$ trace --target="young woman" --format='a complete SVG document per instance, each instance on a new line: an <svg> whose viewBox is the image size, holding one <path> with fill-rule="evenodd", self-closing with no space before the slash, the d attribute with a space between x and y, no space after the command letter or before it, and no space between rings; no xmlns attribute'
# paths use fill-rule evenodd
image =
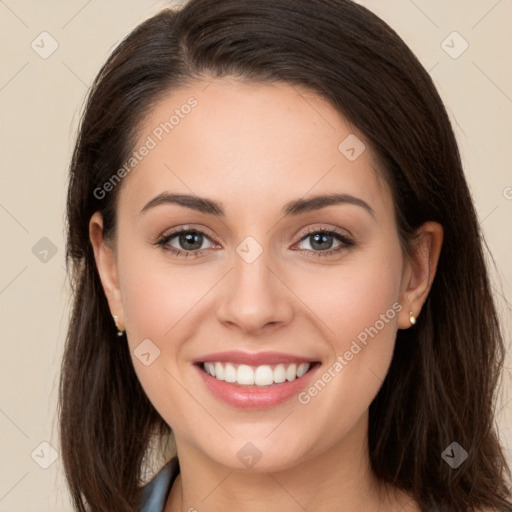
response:
<svg viewBox="0 0 512 512"><path fill-rule="evenodd" d="M511 511L510 474L494 428L493 404L504 355L504 346L484 258L481 234L448 116L428 74L397 34L368 10L347 0L191 0L178 10L165 10L140 25L118 46L99 73L90 92L71 165L68 201L68 261L74 284L74 302L61 378L60 417L62 458L76 511L309 511ZM147 484L151 471L159 473Z"/></svg>

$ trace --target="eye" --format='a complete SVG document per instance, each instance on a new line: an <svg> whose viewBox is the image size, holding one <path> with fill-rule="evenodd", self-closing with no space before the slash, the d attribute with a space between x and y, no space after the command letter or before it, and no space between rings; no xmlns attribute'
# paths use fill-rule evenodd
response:
<svg viewBox="0 0 512 512"><path fill-rule="evenodd" d="M313 228L306 231L306 235L302 237L299 243L305 241L309 241L310 249L301 249L300 252L313 253L314 256L327 256L332 255L355 245L354 241L345 234L335 229L323 229ZM332 246L336 240L340 244L333 249Z"/></svg>
<svg viewBox="0 0 512 512"><path fill-rule="evenodd" d="M204 242L211 239L203 231L187 227L182 227L162 237L153 244L160 246L165 250L178 256L191 257L200 257L208 248L203 246ZM309 244L310 248L303 249L299 249L299 252L305 252L309 256L327 256L332 255L355 245L354 241L345 234L335 229L310 228L302 237L298 243L310 240ZM333 242L338 241L338 246L332 248ZM175 238L177 247L171 243Z"/></svg>
<svg viewBox="0 0 512 512"><path fill-rule="evenodd" d="M155 244L163 247L167 251L180 256L191 257L196 257L201 255L205 249L203 246L204 240L211 240L206 234L199 230L183 227L160 238ZM171 241L176 238L176 243L178 247L172 246Z"/></svg>

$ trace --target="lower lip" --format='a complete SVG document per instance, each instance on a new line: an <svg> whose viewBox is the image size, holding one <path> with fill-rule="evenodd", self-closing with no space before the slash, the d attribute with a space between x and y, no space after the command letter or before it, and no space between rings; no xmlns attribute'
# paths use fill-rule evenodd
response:
<svg viewBox="0 0 512 512"><path fill-rule="evenodd" d="M314 363L309 371L301 377L294 380L262 387L242 386L218 380L205 372L200 365L194 365L208 389L218 398L232 406L244 409L264 409L278 405L298 394L307 386L320 367L320 363Z"/></svg>

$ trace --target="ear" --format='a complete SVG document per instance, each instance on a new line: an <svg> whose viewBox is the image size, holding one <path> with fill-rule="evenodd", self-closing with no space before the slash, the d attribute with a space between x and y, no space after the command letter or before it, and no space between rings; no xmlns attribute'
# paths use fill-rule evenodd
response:
<svg viewBox="0 0 512 512"><path fill-rule="evenodd" d="M409 259L405 262L399 302L403 307L398 317L398 328L404 329L408 328L412 325L410 321L410 311L417 318L420 314L421 309L426 300L429 293L435 276L441 250L443 239L443 228L439 223L432 221L428 221L421 225L417 231L417 237L414 242L413 253Z"/></svg>
<svg viewBox="0 0 512 512"><path fill-rule="evenodd" d="M124 311L122 305L118 276L116 256L114 250L104 238L103 233L103 220L100 212L95 212L92 216L89 223L89 236L93 249L96 264L100 278L110 309L112 315L118 316L118 324L122 330L125 325Z"/></svg>

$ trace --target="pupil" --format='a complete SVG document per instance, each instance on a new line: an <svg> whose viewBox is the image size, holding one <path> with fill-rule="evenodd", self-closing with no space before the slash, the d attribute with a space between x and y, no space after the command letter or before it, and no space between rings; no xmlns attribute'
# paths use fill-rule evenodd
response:
<svg viewBox="0 0 512 512"><path fill-rule="evenodd" d="M197 233L188 233L186 234L182 234L180 237L180 242L184 248L192 249L196 249L200 247L201 245L201 234ZM194 241L196 244L198 243L198 247L194 247Z"/></svg>
<svg viewBox="0 0 512 512"><path fill-rule="evenodd" d="M314 241L313 246L316 244L320 245L320 247L316 247L322 249L330 248L330 247L323 247L322 244L326 244L330 246L330 242L331 236L325 233L319 233L313 236Z"/></svg>

